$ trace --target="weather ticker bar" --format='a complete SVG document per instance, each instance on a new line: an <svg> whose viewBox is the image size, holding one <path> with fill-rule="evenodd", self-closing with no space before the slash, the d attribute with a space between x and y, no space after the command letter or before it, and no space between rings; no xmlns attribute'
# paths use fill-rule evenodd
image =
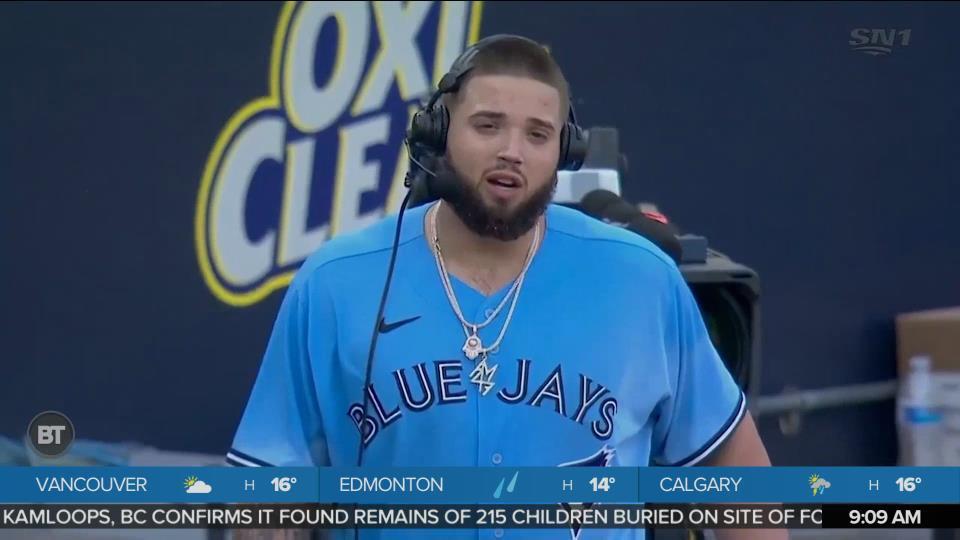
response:
<svg viewBox="0 0 960 540"><path fill-rule="evenodd" d="M960 504L960 468L938 467L648 467L498 467L399 468L299 467L243 468L217 467L0 467L0 503L333 503L356 504L548 504L570 502L617 504L662 503L791 503L820 505L838 503L867 504Z"/></svg>

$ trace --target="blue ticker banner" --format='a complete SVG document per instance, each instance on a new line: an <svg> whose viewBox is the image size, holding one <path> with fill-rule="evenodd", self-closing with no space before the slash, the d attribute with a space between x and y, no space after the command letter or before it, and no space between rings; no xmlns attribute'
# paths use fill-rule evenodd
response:
<svg viewBox="0 0 960 540"><path fill-rule="evenodd" d="M925 503L960 504L960 468L940 467L741 467L645 468L587 467L574 469L550 467L508 468L312 468L152 467L130 468L82 467L0 467L0 503L334 503L391 504L542 504L568 502L628 503L704 503L771 502L823 504L832 503Z"/></svg>

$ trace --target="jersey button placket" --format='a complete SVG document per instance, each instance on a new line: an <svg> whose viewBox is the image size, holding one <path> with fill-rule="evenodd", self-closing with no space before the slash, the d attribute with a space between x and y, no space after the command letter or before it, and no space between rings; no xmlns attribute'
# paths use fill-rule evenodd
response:
<svg viewBox="0 0 960 540"><path fill-rule="evenodd" d="M482 394L478 385L471 383L477 400L477 412L479 429L478 462L481 467L497 467L503 462L503 456L498 446L498 428L497 413L493 408L496 404L496 394L499 390L499 385L493 386L486 395ZM498 323L502 317L502 311L496 319L479 332L484 347L488 347L495 341L500 330ZM475 321L484 321L492 315L497 304L488 300L475 311ZM466 365L467 378L469 382L471 372L482 359L478 358ZM488 361L491 365L495 363L494 353L491 349ZM495 374L495 381L501 378L500 368Z"/></svg>

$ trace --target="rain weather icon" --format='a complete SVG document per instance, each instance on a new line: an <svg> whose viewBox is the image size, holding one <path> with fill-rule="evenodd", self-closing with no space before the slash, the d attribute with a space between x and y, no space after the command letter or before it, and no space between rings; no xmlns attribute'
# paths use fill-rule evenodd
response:
<svg viewBox="0 0 960 540"><path fill-rule="evenodd" d="M817 474L812 474L808 480L814 496L818 495L823 494L824 490L831 487L831 483L824 478Z"/></svg>
<svg viewBox="0 0 960 540"><path fill-rule="evenodd" d="M506 489L507 493L513 493L515 488L519 472L520 471L516 471ZM503 477L495 491L493 497L498 500L501 497L506 477Z"/></svg>
<svg viewBox="0 0 960 540"><path fill-rule="evenodd" d="M190 476L185 479L184 484L187 493L196 494L207 494L212 492L212 486L199 479L195 476Z"/></svg>

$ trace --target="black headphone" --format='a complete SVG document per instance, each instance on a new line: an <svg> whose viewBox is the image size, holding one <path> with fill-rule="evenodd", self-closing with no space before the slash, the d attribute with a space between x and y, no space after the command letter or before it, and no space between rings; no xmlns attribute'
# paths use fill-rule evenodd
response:
<svg viewBox="0 0 960 540"><path fill-rule="evenodd" d="M407 136L408 151L413 162L420 165L427 153L437 156L444 155L449 125L449 110L439 100L442 95L458 91L464 76L473 69L476 56L485 47L495 42L507 40L521 40L542 47L539 43L522 36L506 34L499 34L482 39L468 48L455 60L450 69L440 80L437 88L426 105L420 108L413 117ZM588 150L589 134L578 125L572 101L570 99L568 119L561 131L558 170L579 170L583 164Z"/></svg>

